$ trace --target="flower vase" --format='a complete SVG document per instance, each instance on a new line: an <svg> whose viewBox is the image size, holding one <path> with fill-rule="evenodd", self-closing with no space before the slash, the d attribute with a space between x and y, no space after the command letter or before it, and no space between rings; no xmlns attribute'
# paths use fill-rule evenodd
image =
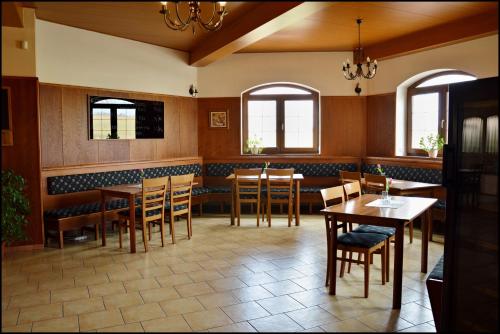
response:
<svg viewBox="0 0 500 334"><path fill-rule="evenodd" d="M387 191L382 191L382 203L385 204L389 204L390 202L389 192Z"/></svg>
<svg viewBox="0 0 500 334"><path fill-rule="evenodd" d="M438 153L438 151L439 150L436 149L428 151L428 154L429 158L436 158Z"/></svg>
<svg viewBox="0 0 500 334"><path fill-rule="evenodd" d="M251 153L257 155L255 154L259 154L259 148L257 147L251 147L250 149Z"/></svg>

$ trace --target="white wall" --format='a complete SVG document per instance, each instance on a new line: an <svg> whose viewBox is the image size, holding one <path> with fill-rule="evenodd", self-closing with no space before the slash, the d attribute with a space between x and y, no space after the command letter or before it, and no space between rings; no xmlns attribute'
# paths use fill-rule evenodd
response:
<svg viewBox="0 0 500 334"><path fill-rule="evenodd" d="M2 26L2 75L7 76L15 76L36 77L35 44L35 14L34 9L28 8L23 8L23 28L11 27L6 27ZM28 41L28 49L21 49L21 41Z"/></svg>
<svg viewBox="0 0 500 334"><path fill-rule="evenodd" d="M319 90L321 95L332 96L343 96L356 95L354 89L357 81L349 81L344 78L341 68L343 62L348 58L352 59L352 52L285 52L281 53L249 53L235 54L198 69L198 83L199 97L238 97L244 91L257 85L272 82L293 82L303 84ZM366 80L362 79L360 85L362 91L361 95L366 95Z"/></svg>
<svg viewBox="0 0 500 334"><path fill-rule="evenodd" d="M443 69L447 68L461 70L477 76L479 78L498 76L498 34L464 42L429 50L385 60L379 61L379 68L376 77L368 81L368 94L373 95L392 92L395 92L398 86L406 80L422 72L438 69Z"/></svg>
<svg viewBox="0 0 500 334"><path fill-rule="evenodd" d="M179 96L189 96L188 90L191 84L196 84L196 75L197 69L188 65L188 53L94 32L36 19L36 72L40 82L134 91L167 94Z"/></svg>

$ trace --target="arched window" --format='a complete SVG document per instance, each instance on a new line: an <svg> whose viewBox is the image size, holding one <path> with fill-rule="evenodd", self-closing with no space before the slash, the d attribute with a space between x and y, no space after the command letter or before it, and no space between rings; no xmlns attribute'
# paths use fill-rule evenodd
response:
<svg viewBox="0 0 500 334"><path fill-rule="evenodd" d="M245 148L248 139L256 139L262 143L264 147L262 153L270 154L289 153L319 153L319 93L315 90L298 85L286 83L276 83L257 87L242 93L242 136L243 152L246 153Z"/></svg>
<svg viewBox="0 0 500 334"><path fill-rule="evenodd" d="M445 71L430 75L419 80L409 87L407 91L407 153L413 155L426 154L419 147L419 141L421 137L426 137L430 134L438 134L447 140L448 102L448 84L466 81L475 80L476 77L461 71Z"/></svg>

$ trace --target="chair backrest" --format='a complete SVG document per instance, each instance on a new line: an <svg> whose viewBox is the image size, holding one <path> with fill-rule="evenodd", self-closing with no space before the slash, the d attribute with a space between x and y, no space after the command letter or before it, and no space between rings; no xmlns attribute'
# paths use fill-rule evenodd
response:
<svg viewBox="0 0 500 334"><path fill-rule="evenodd" d="M187 174L183 175L174 175L170 176L170 208L171 216L176 216L187 213L191 212L191 203L193 182L194 178L194 174Z"/></svg>
<svg viewBox="0 0 500 334"><path fill-rule="evenodd" d="M361 190L360 183L359 181L355 181L353 182L347 183L343 185L343 186L345 193L345 199L347 200L358 197L361 195Z"/></svg>
<svg viewBox="0 0 500 334"><path fill-rule="evenodd" d="M245 197L248 199L248 197L254 197L260 199L261 181L261 168L253 168L251 169L234 169L236 194L238 198Z"/></svg>
<svg viewBox="0 0 500 334"><path fill-rule="evenodd" d="M340 203L344 203L344 190L343 186L336 186L334 187L326 188L320 190L324 205L325 208L331 205L337 204Z"/></svg>
<svg viewBox="0 0 500 334"><path fill-rule="evenodd" d="M288 199L292 198L294 168L280 169L270 168L266 168L266 179L267 191L268 197L272 198L273 195L282 198L286 195L288 195Z"/></svg>
<svg viewBox="0 0 500 334"><path fill-rule="evenodd" d="M385 191L386 187L387 180L385 176L366 173L364 173L365 183L365 187L366 193L380 193L381 191Z"/></svg>
<svg viewBox="0 0 500 334"><path fill-rule="evenodd" d="M168 176L163 177L148 179L143 179L142 186L142 218L144 222L153 221L160 219L163 223L164 219L164 210L165 200L168 184Z"/></svg>
<svg viewBox="0 0 500 334"><path fill-rule="evenodd" d="M338 173L340 173L340 178L341 184L344 184L357 181L361 183L361 172L342 171L342 170Z"/></svg>

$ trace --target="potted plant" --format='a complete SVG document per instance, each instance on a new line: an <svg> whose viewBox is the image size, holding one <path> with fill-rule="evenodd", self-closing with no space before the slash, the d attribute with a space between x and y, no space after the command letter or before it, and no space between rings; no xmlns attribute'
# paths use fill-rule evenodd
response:
<svg viewBox="0 0 500 334"><path fill-rule="evenodd" d="M246 142L246 152L250 152L253 154L260 154L262 151L264 147L261 139L255 136L253 137L249 137Z"/></svg>
<svg viewBox="0 0 500 334"><path fill-rule="evenodd" d="M21 176L16 174L11 170L2 170L2 209L1 228L2 254L3 257L5 244L9 245L14 241L27 239L25 229L24 229L28 222L26 216L30 214L30 208L29 201L24 193L25 183L25 179Z"/></svg>
<svg viewBox="0 0 500 334"><path fill-rule="evenodd" d="M420 148L427 152L429 157L432 158L436 158L439 150L441 150L444 144L444 138L438 134L432 135L434 134L430 134L426 137L421 137L419 141L419 144Z"/></svg>

